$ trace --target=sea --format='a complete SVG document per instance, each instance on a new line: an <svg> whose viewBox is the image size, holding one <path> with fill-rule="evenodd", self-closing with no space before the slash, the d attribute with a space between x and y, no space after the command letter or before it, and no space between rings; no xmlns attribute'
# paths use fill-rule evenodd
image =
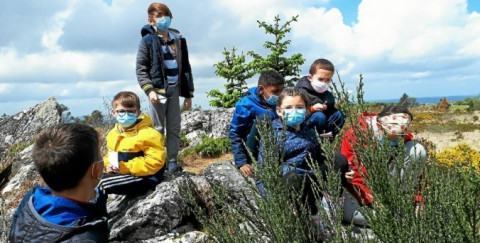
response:
<svg viewBox="0 0 480 243"><path fill-rule="evenodd" d="M453 102L461 100L465 100L467 98L471 98L478 97L478 95L463 95L461 96L445 96L425 97L414 97L416 98L416 102L420 104L435 104L439 103L441 99L446 98L448 102ZM395 99L375 100L370 101L370 102L387 103L394 103L399 101L399 98Z"/></svg>

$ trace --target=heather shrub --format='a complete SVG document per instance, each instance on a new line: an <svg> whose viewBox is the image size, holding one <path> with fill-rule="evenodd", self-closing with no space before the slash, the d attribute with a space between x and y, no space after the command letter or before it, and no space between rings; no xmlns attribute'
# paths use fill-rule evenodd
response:
<svg viewBox="0 0 480 243"><path fill-rule="evenodd" d="M320 180L312 182L316 201L320 208L319 217L322 225L314 225L308 208L300 202L300 192L285 186L281 179L282 148L278 146L279 142L274 136L268 122L259 123L258 128L266 147L266 159L260 168L253 162L255 179L262 181L265 189L265 198L260 197L252 179L248 179L250 191L254 192L254 199L248 203L238 203L238 194L236 199L230 195L223 185L212 185L212 200L215 210L206 210L192 201L193 209L197 217L214 242L312 242L323 240L333 242L369 241L378 242L480 242L480 178L471 165L467 167L449 166L443 162L442 154L427 153L428 157L405 157L406 148L401 140L397 148L393 147L386 141L378 140L370 129L362 129L357 119L360 114L369 110L369 106L363 102L363 82L361 78L355 96L349 96L342 81L333 85L335 95L348 119L347 126L352 126L356 134L358 143L355 150L368 172L368 176L364 175L367 186L371 189L374 199L371 210L364 207L358 208L369 222L368 230L342 222L343 202L341 195L340 175L333 170L333 155L339 150L341 142L341 134L333 139L321 140L322 148L327 159L325 163L329 168L326 182ZM468 156L459 156L449 160L469 165L468 161L479 161L474 152L468 152ZM321 172L317 165L311 165L316 176L321 179ZM459 147L457 154L461 154L465 147ZM322 203L322 195L329 199Z"/></svg>

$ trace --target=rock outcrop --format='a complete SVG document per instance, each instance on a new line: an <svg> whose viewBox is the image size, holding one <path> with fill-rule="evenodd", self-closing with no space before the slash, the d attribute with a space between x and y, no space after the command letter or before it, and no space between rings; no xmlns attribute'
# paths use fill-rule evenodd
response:
<svg viewBox="0 0 480 243"><path fill-rule="evenodd" d="M14 115L5 119L0 122L0 161L4 161L6 151L11 145L32 140L39 130L45 127L57 124L61 122L61 110L59 105L55 98L51 97L42 103Z"/></svg>
<svg viewBox="0 0 480 243"><path fill-rule="evenodd" d="M109 239L114 242L207 242L207 235L197 229L198 223L191 211L189 204L193 198L198 201L208 210L214 207L212 203L212 187L222 185L227 189L233 203L238 203L247 207L254 201L254 192L244 178L230 161L214 164L206 168L203 175L184 175L174 178L168 177L153 190L143 196L132 198L121 196L110 195L107 206L110 216L109 225L111 230ZM44 127L61 123L61 116L59 106L55 99L51 98L45 102L0 122L0 145L6 148L16 143L32 141L36 133ZM25 193L38 182L39 177L30 154L34 146L30 145L20 151L12 159L8 181L2 188L0 203L3 207L0 215L3 219L0 229L0 233L6 233L15 210ZM190 111L182 113L182 130L193 143L201 141L201 134L217 138L226 137L233 109L218 109L214 110ZM5 234L0 237L0 241L5 238Z"/></svg>
<svg viewBox="0 0 480 243"><path fill-rule="evenodd" d="M201 135L204 134L211 137L216 138L220 138L227 137L228 133L229 125L235 108L219 108L217 109L204 110L196 111L195 110L183 112L181 116L181 130L183 134L185 134L186 138L190 140L190 144L194 145L201 142Z"/></svg>

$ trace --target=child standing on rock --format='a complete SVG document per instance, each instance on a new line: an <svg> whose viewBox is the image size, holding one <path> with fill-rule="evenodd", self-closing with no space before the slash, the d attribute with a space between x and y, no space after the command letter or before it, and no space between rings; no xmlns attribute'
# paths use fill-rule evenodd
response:
<svg viewBox="0 0 480 243"><path fill-rule="evenodd" d="M148 24L143 27L141 31L142 38L137 52L136 69L138 83L148 97L150 102L150 112L157 131L166 136L166 146L168 161L168 171L175 172L182 169L177 165L177 158L179 150L180 138L180 122L181 122L179 97L184 97L183 107L186 109L191 109L194 89L192 72L189 60L187 44L186 40L178 30L170 28L169 29L173 16L169 8L163 3L151 3L148 8ZM160 139L157 143L163 143Z"/></svg>

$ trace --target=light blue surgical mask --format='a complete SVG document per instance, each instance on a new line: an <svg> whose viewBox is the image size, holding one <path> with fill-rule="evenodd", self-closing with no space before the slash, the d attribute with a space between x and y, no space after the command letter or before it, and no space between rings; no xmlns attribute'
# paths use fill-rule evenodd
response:
<svg viewBox="0 0 480 243"><path fill-rule="evenodd" d="M305 119L306 110L304 109L295 109L291 108L293 109L283 109L284 119L287 125L291 127L294 127L300 125Z"/></svg>
<svg viewBox="0 0 480 243"><path fill-rule="evenodd" d="M131 114L127 113L127 114L122 115L124 116L117 115L116 119L119 124L123 127L129 127L133 125L137 120L137 116L135 114Z"/></svg>
<svg viewBox="0 0 480 243"><path fill-rule="evenodd" d="M270 93L264 88L264 91L269 94L269 98L266 98L264 95L263 97L265 101L266 102L271 106L275 106L278 100L278 96L276 95L274 95Z"/></svg>
<svg viewBox="0 0 480 243"><path fill-rule="evenodd" d="M274 95L270 95L268 99L264 97L266 102L270 105L272 106L276 105L278 98L278 96Z"/></svg>
<svg viewBox="0 0 480 243"><path fill-rule="evenodd" d="M398 146L399 142L397 141L391 141L390 139L390 144L393 148L394 147Z"/></svg>
<svg viewBox="0 0 480 243"><path fill-rule="evenodd" d="M88 202L95 204L96 204L99 198L100 193L99 192L99 188L97 187L95 187L95 197Z"/></svg>
<svg viewBox="0 0 480 243"><path fill-rule="evenodd" d="M156 20L157 24L157 28L161 31L167 31L171 23L171 18L169 16L165 16L160 18L159 18Z"/></svg>

